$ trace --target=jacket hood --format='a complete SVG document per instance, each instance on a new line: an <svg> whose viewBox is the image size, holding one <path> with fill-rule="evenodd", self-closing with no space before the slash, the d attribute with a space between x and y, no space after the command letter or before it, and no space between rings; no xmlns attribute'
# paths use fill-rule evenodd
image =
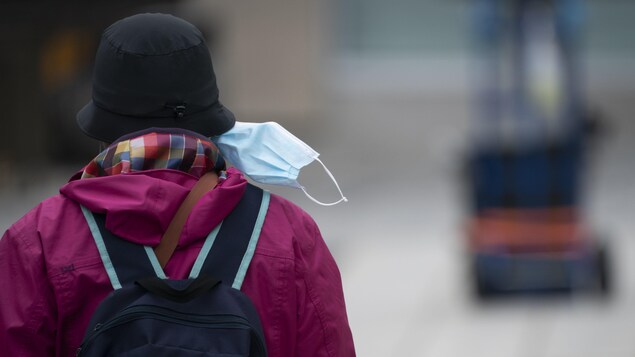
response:
<svg viewBox="0 0 635 357"><path fill-rule="evenodd" d="M158 245L162 236L182 202L196 182L198 178L184 172L167 169L161 169L79 180L76 175L60 189L60 193L95 213L106 214L106 228L115 235L135 243L150 246ZM204 237L228 215L237 204L245 191L247 183L241 173L234 169L228 169L225 177L219 179L218 185L204 195L194 207L183 228L178 246L187 246Z"/></svg>

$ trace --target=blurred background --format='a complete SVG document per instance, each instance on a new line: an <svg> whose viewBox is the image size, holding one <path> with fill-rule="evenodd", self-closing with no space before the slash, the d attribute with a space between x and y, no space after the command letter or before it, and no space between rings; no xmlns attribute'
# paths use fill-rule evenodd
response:
<svg viewBox="0 0 635 357"><path fill-rule="evenodd" d="M314 216L341 269L351 325L359 356L635 356L635 264L634 257L635 169L635 120L630 116L635 107L635 2L624 0L559 0L581 10L572 17L581 21L576 30L576 84L583 107L599 119L593 147L583 140L584 157L575 204L578 219L593 232L591 241L602 240L610 250L611 295L582 291L528 298L524 296L483 301L474 295L473 252L469 247L466 225L481 213L474 209L474 178L465 167L469 157L480 148L473 138L483 138L483 91L492 76L486 70L489 59L510 56L503 46L483 57L483 49L492 43L478 37L478 5L497 2L488 0L327 0L255 0L93 1L3 0L0 6L0 170L0 227L2 231L43 199L51 195L100 150L98 144L83 136L75 124L75 114L91 97L92 62L102 29L120 18L140 12L168 12L184 18L197 25L209 40L223 102L242 121L277 121L321 153L321 158L335 176L350 202L329 208L315 205L296 190L270 187L272 191L290 198ZM302 171L300 182L321 201L337 200L337 191L321 168L315 164ZM549 83L559 68L549 66L548 50L526 52L539 69L535 77ZM510 27L500 27L496 36L509 36ZM543 44L555 43L555 35L546 34ZM511 66L511 77L520 70Z"/></svg>

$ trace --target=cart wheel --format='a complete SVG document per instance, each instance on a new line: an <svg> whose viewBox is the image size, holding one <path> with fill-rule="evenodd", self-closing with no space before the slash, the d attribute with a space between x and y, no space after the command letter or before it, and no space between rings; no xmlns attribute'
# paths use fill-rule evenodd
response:
<svg viewBox="0 0 635 357"><path fill-rule="evenodd" d="M610 263L608 251L606 245L601 245L597 247L596 258L596 264L598 283L598 288L600 292L604 295L610 294L612 286L611 285L611 278Z"/></svg>
<svg viewBox="0 0 635 357"><path fill-rule="evenodd" d="M470 273L469 278L471 279L471 283L474 297L478 300L483 301L491 298L495 296L495 291L490 288L486 283L483 277L483 273L479 266L476 262L476 259L473 259L470 269Z"/></svg>

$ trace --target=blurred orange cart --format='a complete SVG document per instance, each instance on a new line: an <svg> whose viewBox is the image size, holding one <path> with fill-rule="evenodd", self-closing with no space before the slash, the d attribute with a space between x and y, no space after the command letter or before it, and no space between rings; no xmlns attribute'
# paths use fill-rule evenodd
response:
<svg viewBox="0 0 635 357"><path fill-rule="evenodd" d="M467 168L470 198L472 209L466 228L467 244L469 249L471 278L478 296L490 296L495 294L593 290L607 292L610 286L607 250L586 226L580 207L583 165L589 137L589 118L583 98L578 67L577 45L582 21L580 0L474 0L474 24L481 53L478 104Z"/></svg>

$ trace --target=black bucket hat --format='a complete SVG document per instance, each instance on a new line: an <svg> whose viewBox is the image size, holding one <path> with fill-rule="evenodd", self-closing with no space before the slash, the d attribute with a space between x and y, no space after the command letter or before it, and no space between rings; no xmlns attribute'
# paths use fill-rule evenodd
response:
<svg viewBox="0 0 635 357"><path fill-rule="evenodd" d="M219 102L219 94L210 54L200 31L190 23L175 16L163 14L139 14L117 21L103 32L95 61L92 100L77 113L77 124L87 135L102 141L111 142L128 133L153 127L189 129L208 137L222 134L234 126L235 116Z"/></svg>

